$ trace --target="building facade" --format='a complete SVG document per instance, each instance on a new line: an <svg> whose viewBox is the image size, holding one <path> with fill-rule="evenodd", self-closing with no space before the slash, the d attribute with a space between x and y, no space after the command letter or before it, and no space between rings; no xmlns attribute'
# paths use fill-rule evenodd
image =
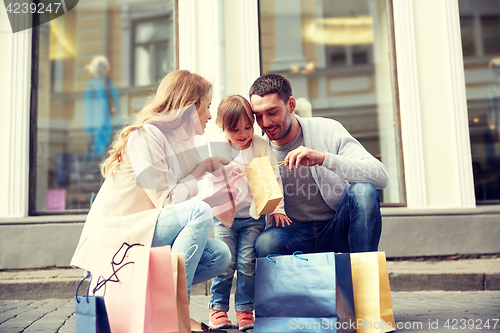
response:
<svg viewBox="0 0 500 333"><path fill-rule="evenodd" d="M500 0L226 0L83 0L69 13L38 27L12 34L5 10L0 10L0 42L8 48L0 54L2 113L5 125L2 137L0 168L0 269L67 266L75 248L90 205L102 182L99 167L113 134L140 110L162 76L175 69L187 69L203 76L213 83L212 115L214 120L219 101L228 94L240 94L247 97L250 85L260 74L274 72L283 74L290 79L300 116L318 116L336 119L389 169L390 179L389 187L381 191L383 226L380 248L390 257L500 254L500 152L499 148L500 102ZM206 134L209 138L218 131L212 119Z"/></svg>

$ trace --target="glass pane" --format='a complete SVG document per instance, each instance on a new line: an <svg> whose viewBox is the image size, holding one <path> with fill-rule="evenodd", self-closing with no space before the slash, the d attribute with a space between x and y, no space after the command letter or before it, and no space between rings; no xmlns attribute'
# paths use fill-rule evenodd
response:
<svg viewBox="0 0 500 333"><path fill-rule="evenodd" d="M481 17L481 27L483 39L484 50L484 54L489 55L496 55L500 54L500 15L488 15Z"/></svg>
<svg viewBox="0 0 500 333"><path fill-rule="evenodd" d="M381 192L382 203L404 203L400 149L395 87L393 82L391 60L387 55L391 53L391 37L389 31L389 23L392 18L387 16L386 0L306 0L298 1L276 0L259 1L260 17L260 34L262 73L274 72L285 75L291 82L294 96L300 104L312 105L312 116L329 117L341 122L351 134L361 142L368 151L384 163L390 174L389 187Z"/></svg>
<svg viewBox="0 0 500 333"><path fill-rule="evenodd" d="M174 50L169 48L169 39L164 37L172 34L172 19L169 17L159 17L155 21L147 22L141 22L135 25L134 30L135 58L134 56L134 86L143 86L150 85L158 81L167 73L174 69L175 61Z"/></svg>
<svg viewBox="0 0 500 333"><path fill-rule="evenodd" d="M145 46L138 46L135 51L135 86L144 86L152 84L151 71L151 58L150 51L149 47Z"/></svg>
<svg viewBox="0 0 500 333"><path fill-rule="evenodd" d="M173 32L174 2L130 0L123 4L119 2L108 2L106 7L99 2L81 4L67 14L40 26L38 67L37 138L37 148L34 203L30 213L66 211L88 211L92 197L96 195L103 181L100 171L100 165L104 158L114 134L131 120L132 114L140 108L158 80L175 66L174 50L169 50L168 57L165 51L165 45L175 45ZM160 54L155 49L155 43L159 44ZM168 61L169 66L165 66L161 61Z"/></svg>
<svg viewBox="0 0 500 333"><path fill-rule="evenodd" d="M169 38L168 22L165 19L160 21L146 22L142 22L137 24L136 33L136 38L135 43L143 43L157 41L168 40Z"/></svg>
<svg viewBox="0 0 500 333"><path fill-rule="evenodd" d="M163 43L157 44L156 51L156 81L158 81L167 73L173 70L173 64L171 60L169 49L169 43Z"/></svg>
<svg viewBox="0 0 500 333"><path fill-rule="evenodd" d="M462 40L468 40L463 45L465 78L473 169L476 199L478 203L498 202L500 198L500 148L499 144L500 110L500 1L494 0L476 0L467 2L461 1L459 5L461 17L467 16L467 20L461 19ZM475 45L475 52L470 52L471 45ZM475 20L475 24L470 22Z"/></svg>

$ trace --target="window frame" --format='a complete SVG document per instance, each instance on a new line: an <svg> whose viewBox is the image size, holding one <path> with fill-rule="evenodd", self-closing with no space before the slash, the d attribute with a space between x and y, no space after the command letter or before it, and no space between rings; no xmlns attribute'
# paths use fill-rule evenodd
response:
<svg viewBox="0 0 500 333"><path fill-rule="evenodd" d="M408 206L404 159L402 138L400 106L399 90L397 64L396 51L396 41L394 29L394 19L393 0L384 0L386 7L386 13L388 20L388 34L390 58L390 67L392 79L391 82L393 91L393 95L392 95L394 108L396 127L396 131L395 133L397 145L396 150L398 153L398 166L401 172L399 182L399 193L400 203L381 203L381 207L406 207ZM258 21L259 57L259 65L260 75L263 74L262 46L260 35L261 37L261 18L260 1L257 1Z"/></svg>
<svg viewBox="0 0 500 333"><path fill-rule="evenodd" d="M168 39L155 41L151 42L136 42L136 34L137 26L143 23L153 21L160 21L164 19L168 20L172 20L173 24L175 24L175 14L167 15L162 14L157 16L152 17L153 19L151 20L143 18L139 19L135 19L131 20L131 39L130 43L131 47L130 53L131 59L131 72L130 70L131 78L131 87L145 87L136 84L136 78L135 74L136 64L136 49L141 46L147 45L148 46L155 45L155 47L162 44L166 44L167 46L176 47L176 42ZM174 67L177 68L178 58L174 59ZM153 75L152 74L153 70L150 70L149 76ZM178 51L174 51L174 57L177 52ZM155 81L155 79L150 77L151 80ZM177 39L174 35L174 40L178 40ZM153 56L150 55L150 61ZM175 28L174 33L175 35Z"/></svg>
<svg viewBox="0 0 500 333"><path fill-rule="evenodd" d="M74 215L84 215L88 214L89 210L83 209L76 209L55 211L37 210L36 203L37 169L38 137L38 107L40 52L40 26L36 26L31 29L31 64L29 118L29 150L28 161L29 165L28 170L28 203L27 216L51 216ZM173 6L173 11L171 15L171 19L173 23L173 40L169 42L174 48L174 70L179 68L179 45L178 0L172 0ZM135 87L132 80L130 86L123 89L128 92L141 91L150 91L151 87ZM130 40L131 50L135 50L133 40ZM133 24L141 20L137 19L129 23ZM131 58L131 68L133 71L133 61ZM161 17L166 15L162 14L155 17L156 18ZM32 16L36 19L36 13ZM131 71L131 77L133 72Z"/></svg>
<svg viewBox="0 0 500 333"><path fill-rule="evenodd" d="M472 54L465 56L462 51L464 67L463 70L466 71L466 66L475 66L488 64L487 63L496 55L485 52L485 36L483 29L482 19L485 17L494 17L498 18L499 28L500 26L500 8L498 8L492 12L490 10L483 8L474 10L469 8L461 10L459 5L459 10L458 15L460 22L460 37L463 42L463 32L461 23L463 18L472 18L472 40L473 50ZM500 199L477 199L476 190L476 175L473 176L474 186L474 192L475 204L478 206L500 205ZM469 115L469 109L474 109L474 104L470 105L466 94L466 99L467 115ZM469 141L471 138L471 128L469 125ZM473 157L471 151L471 159ZM473 158L472 161L474 163Z"/></svg>

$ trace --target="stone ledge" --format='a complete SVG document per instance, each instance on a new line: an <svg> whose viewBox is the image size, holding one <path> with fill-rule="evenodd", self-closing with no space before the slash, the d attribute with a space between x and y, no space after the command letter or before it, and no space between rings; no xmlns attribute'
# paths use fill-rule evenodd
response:
<svg viewBox="0 0 500 333"><path fill-rule="evenodd" d="M389 276L391 287L391 291L429 291L433 290L456 291L467 291L500 290L500 274L466 273L420 274L407 273L390 273ZM74 297L77 286L81 279L48 279L44 280L36 279L24 279L20 280L6 280L0 281L0 298L3 300L33 300L52 299L70 299ZM209 281L192 286L191 295L209 295L211 282ZM87 284L82 284L79 291L79 295L83 295L86 291ZM233 283L233 294L235 283Z"/></svg>

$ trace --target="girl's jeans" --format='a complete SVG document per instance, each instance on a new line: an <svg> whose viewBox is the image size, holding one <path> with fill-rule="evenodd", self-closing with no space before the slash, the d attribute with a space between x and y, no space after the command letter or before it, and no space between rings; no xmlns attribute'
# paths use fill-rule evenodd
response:
<svg viewBox="0 0 500 333"><path fill-rule="evenodd" d="M213 225L213 217L210 206L203 201L192 200L170 205L169 205L162 210L158 217L152 243L152 247L156 247L172 245L172 252L184 253L188 293L190 296L190 289L192 284L196 284L210 279L224 272L230 263L231 257L228 246L223 241L208 238Z"/></svg>
<svg viewBox="0 0 500 333"><path fill-rule="evenodd" d="M231 254L231 263L223 273L212 279L211 295L209 307L215 310L228 312L229 308L229 299L235 270L237 270L237 275L235 297L235 311L252 311L254 307L255 267L255 253L253 245L257 237L265 228L265 217L261 216L258 220L251 218L235 218L230 229L217 219L215 219L214 234L216 239L224 241L229 247Z"/></svg>

